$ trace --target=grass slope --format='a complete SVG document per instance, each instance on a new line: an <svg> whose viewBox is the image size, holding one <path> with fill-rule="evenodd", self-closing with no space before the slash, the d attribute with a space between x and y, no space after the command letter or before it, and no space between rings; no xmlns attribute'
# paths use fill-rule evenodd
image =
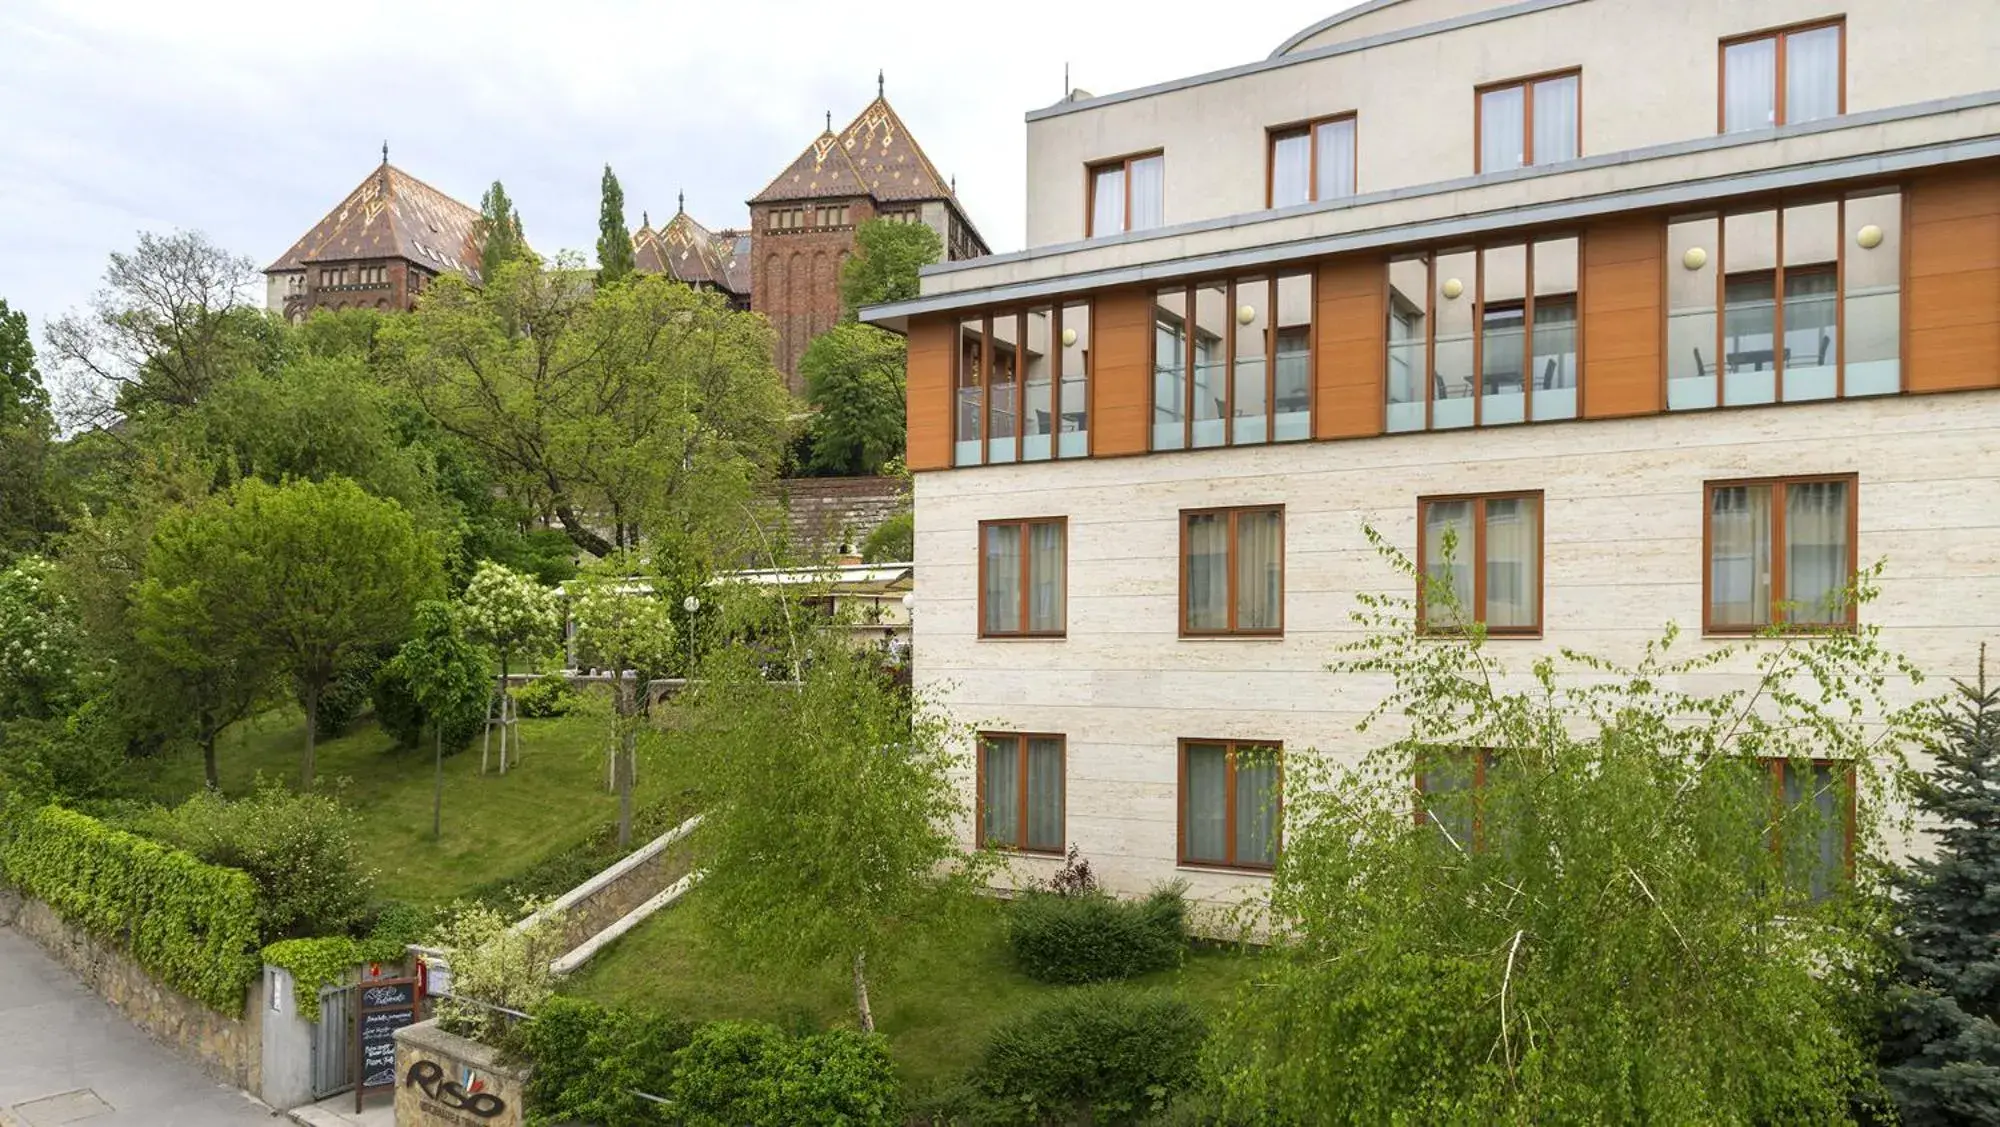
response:
<svg viewBox="0 0 2000 1127"><path fill-rule="evenodd" d="M526 754L506 775L481 774L479 745L446 759L442 839L431 840L433 758L429 751L400 750L372 721L360 723L347 735L318 743L316 776L321 787L337 787L341 800L359 813L370 860L378 867L378 896L436 905L524 873L548 856L579 846L617 816L617 796L606 789L606 727L603 718L584 716L519 722ZM295 788L304 741L303 721L295 713L275 712L231 728L217 748L223 792L234 798L252 790L258 773ZM136 786L141 796L166 804L177 803L203 785L200 753L192 751L146 762ZM641 761L636 804L643 808L681 792L669 764Z"/></svg>
<svg viewBox="0 0 2000 1127"><path fill-rule="evenodd" d="M912 1093L931 1091L958 1078L976 1060L994 1026L1067 988L1038 983L1014 969L1004 944L1004 902L981 905L978 925L927 942L887 975L871 976L870 997L876 1021ZM852 1026L855 1020L851 980L835 969L802 984L773 979L744 969L718 950L688 911L671 908L658 913L595 959L563 986L564 992L609 1004L631 1006L696 1019L744 1018L769 1021L786 1028ZM1214 1012L1258 967L1256 956L1208 948L1194 950L1182 968L1130 980L1136 985L1168 988Z"/></svg>

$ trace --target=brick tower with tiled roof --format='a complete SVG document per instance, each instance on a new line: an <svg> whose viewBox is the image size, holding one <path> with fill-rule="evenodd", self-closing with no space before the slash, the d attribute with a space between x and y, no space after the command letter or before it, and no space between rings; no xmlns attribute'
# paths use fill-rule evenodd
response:
<svg viewBox="0 0 2000 1127"><path fill-rule="evenodd" d="M839 268L854 251L856 225L873 217L923 223L937 232L950 260L981 256L990 251L960 205L951 182L939 173L885 98L878 75L878 96L838 134L832 128L829 113L826 130L749 202L754 239L748 248L751 308L766 315L777 334L777 365L798 390L797 362L812 338L836 323L840 315Z"/></svg>
<svg viewBox="0 0 2000 1127"><path fill-rule="evenodd" d="M297 321L315 309L365 308L407 310L428 281L443 272L456 272L478 282L481 258L480 213L390 164L385 144L382 163L337 206L264 271L267 278L267 307Z"/></svg>

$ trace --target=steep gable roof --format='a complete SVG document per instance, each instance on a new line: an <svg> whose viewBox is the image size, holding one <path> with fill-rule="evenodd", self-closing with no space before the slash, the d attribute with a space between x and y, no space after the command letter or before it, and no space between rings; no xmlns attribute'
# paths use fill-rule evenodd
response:
<svg viewBox="0 0 2000 1127"><path fill-rule="evenodd" d="M838 136L829 129L818 137L764 189L750 200L750 204L839 196L864 195L868 189L862 174L849 157Z"/></svg>
<svg viewBox="0 0 2000 1127"><path fill-rule="evenodd" d="M384 161L338 205L264 272L269 273L299 270L312 263L384 257L401 257L433 271L456 271L478 282L481 259L480 213Z"/></svg>
<svg viewBox="0 0 2000 1127"><path fill-rule="evenodd" d="M634 264L639 272L665 274L690 284L707 284L742 296L750 290L748 232L733 229L711 232L685 212L684 205L664 227L654 230L642 212L642 227L633 234Z"/></svg>
<svg viewBox="0 0 2000 1127"><path fill-rule="evenodd" d="M954 194L884 96L878 96L840 134L840 144L862 177L873 197L884 202L947 199Z"/></svg>

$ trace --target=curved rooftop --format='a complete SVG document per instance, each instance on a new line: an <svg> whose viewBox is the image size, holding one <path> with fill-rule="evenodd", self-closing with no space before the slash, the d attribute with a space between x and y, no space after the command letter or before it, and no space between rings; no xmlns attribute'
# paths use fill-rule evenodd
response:
<svg viewBox="0 0 2000 1127"><path fill-rule="evenodd" d="M1393 32L1473 13L1483 9L1500 6L1506 0L1365 0L1308 26L1286 39L1268 57L1273 60L1287 56L1375 35Z"/></svg>

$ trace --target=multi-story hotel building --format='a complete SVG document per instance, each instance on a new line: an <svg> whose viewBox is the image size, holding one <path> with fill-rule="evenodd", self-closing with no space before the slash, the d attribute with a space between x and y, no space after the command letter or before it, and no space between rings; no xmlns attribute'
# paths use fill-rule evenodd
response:
<svg viewBox="0 0 2000 1127"><path fill-rule="evenodd" d="M1354 732L1382 686L1327 673L1361 591L1414 594L1363 540L1364 525L1430 567L1448 529L1463 547L1451 580L1514 668L1566 646L1633 661L1670 619L1711 647L1777 622L1812 621L1858 565L1886 560L1879 598L1858 612L1934 677L1969 674L1982 641L2000 641L2000 77L2000 5L1912 0L1373 0L1298 32L1266 59L1123 93L1076 97L1027 115L1027 250L933 267L918 298L864 314L910 336L908 464L916 471L916 680L979 732L968 838L1020 848L1026 876L1043 876L1071 842L1122 892L1179 875L1206 899L1253 891L1283 845L1273 808L1283 773L1251 748L1357 757L1388 734ZM1699 688L1743 684L1748 661L1720 667ZM1772 764L1780 794L1812 789Z"/></svg>

